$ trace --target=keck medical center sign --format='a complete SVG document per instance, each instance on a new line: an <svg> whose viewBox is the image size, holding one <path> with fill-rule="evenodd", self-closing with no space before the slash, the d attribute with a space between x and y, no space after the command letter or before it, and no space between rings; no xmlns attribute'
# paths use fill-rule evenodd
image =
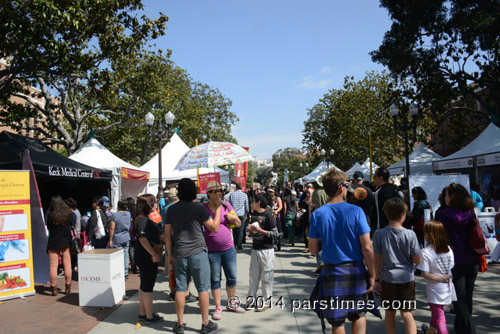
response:
<svg viewBox="0 0 500 334"><path fill-rule="evenodd" d="M49 166L48 168L48 172L50 176L70 177L83 178L100 178L100 171L96 171L92 170L90 171L86 171L81 169L62 167L57 167Z"/></svg>
<svg viewBox="0 0 500 334"><path fill-rule="evenodd" d="M29 171L0 171L0 300L35 294L34 283L31 230L30 194L29 175Z"/></svg>

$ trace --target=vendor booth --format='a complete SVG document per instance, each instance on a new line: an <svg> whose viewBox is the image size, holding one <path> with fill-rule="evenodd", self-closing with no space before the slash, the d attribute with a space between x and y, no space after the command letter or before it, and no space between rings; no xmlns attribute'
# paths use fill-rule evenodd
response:
<svg viewBox="0 0 500 334"><path fill-rule="evenodd" d="M414 151L409 154L410 174L413 175L433 175L433 161L443 158L441 156L430 149L423 143L420 143L418 147ZM389 170L391 176L404 174L406 163L406 159L403 159L386 168Z"/></svg>
<svg viewBox="0 0 500 334"><path fill-rule="evenodd" d="M64 198L72 197L77 201L79 210L83 212L92 210L92 197L98 195L109 195L111 176L111 172L88 166L70 159L48 147L39 140L14 134L4 131L0 135L0 169L7 170L5 169L17 170L21 169L21 155L25 150L29 151L35 175L37 181L43 208L48 208L51 196L57 194Z"/></svg>
<svg viewBox="0 0 500 334"><path fill-rule="evenodd" d="M317 165L315 169L301 179L307 183L312 182L316 182L318 176L322 174L327 171L331 168L336 168L334 169L341 170L338 168L332 163L325 161L321 161L321 163Z"/></svg>
<svg viewBox="0 0 500 334"><path fill-rule="evenodd" d="M162 178L163 182L178 181L183 178L189 178L193 180L197 179L197 169L182 170L184 171L175 170L176 165L189 148L175 132L169 141L162 149ZM141 169L150 172L150 179L147 188L147 193L157 194L159 182L159 158L157 153L154 157L141 167ZM200 168L198 174L219 173L221 183L230 184L229 172L217 167L215 168Z"/></svg>
<svg viewBox="0 0 500 334"><path fill-rule="evenodd" d="M500 186L500 174L499 170L500 160L500 128L491 122L486 129L471 142L460 150L442 159L433 162L433 169L436 174L460 173L469 175L471 180L475 180L483 184L481 192L484 201L489 195L491 189L495 189Z"/></svg>
<svg viewBox="0 0 500 334"><path fill-rule="evenodd" d="M143 170L130 164L116 156L105 147L95 138L91 137L89 141L68 158L81 163L85 163L94 167L112 172L111 191L111 203L114 210L117 210L117 204L119 200L129 197L136 198L138 194L146 192L149 179L149 172Z"/></svg>
<svg viewBox="0 0 500 334"><path fill-rule="evenodd" d="M363 163L355 168L354 167L350 169L350 170L346 172L348 179L352 179L354 177L354 173L359 171L359 172L363 173L363 180L366 181L371 181L370 174L370 161L368 157ZM372 167L372 174L374 177L375 171L379 166L373 162L371 163Z"/></svg>

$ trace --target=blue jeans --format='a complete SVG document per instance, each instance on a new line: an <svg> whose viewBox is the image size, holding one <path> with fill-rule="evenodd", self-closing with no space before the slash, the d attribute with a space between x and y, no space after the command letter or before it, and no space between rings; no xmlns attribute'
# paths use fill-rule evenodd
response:
<svg viewBox="0 0 500 334"><path fill-rule="evenodd" d="M245 216L238 216L241 222L241 227L239 228L234 228L233 233L234 244L237 248L241 247L242 244L244 240L246 231L246 220Z"/></svg>
<svg viewBox="0 0 500 334"><path fill-rule="evenodd" d="M182 258L174 258L174 270L176 282L176 292L186 292L188 286L189 278L192 277L198 292L208 291L210 288L210 266L207 252L201 251L203 252Z"/></svg>
<svg viewBox="0 0 500 334"><path fill-rule="evenodd" d="M124 259L124 274L126 278L128 275L129 254L129 252L130 241L129 241L126 242L122 243L116 243L118 244L113 243L113 248L122 249L123 249Z"/></svg>
<svg viewBox="0 0 500 334"><path fill-rule="evenodd" d="M226 287L232 287L236 286L237 280L237 260L236 251L234 247L232 247L224 251L210 251L208 255L210 263L211 277L210 276L212 290L217 290L221 288L221 266L223 267L226 280Z"/></svg>

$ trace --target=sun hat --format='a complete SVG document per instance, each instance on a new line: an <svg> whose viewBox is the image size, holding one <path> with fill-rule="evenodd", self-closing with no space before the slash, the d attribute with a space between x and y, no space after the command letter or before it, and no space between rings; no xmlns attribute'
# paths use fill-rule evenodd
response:
<svg viewBox="0 0 500 334"><path fill-rule="evenodd" d="M179 199L178 198L177 193L178 195L178 192L176 188L171 188L167 191L166 192L168 199L175 200Z"/></svg>
<svg viewBox="0 0 500 334"><path fill-rule="evenodd" d="M316 184L317 182L319 186L322 187L323 187L323 176L324 176L328 173L326 172L323 173L319 175L318 176L316 179Z"/></svg>
<svg viewBox="0 0 500 334"><path fill-rule="evenodd" d="M222 191L222 186L216 181L210 181L207 186L207 192L215 189L221 189Z"/></svg>

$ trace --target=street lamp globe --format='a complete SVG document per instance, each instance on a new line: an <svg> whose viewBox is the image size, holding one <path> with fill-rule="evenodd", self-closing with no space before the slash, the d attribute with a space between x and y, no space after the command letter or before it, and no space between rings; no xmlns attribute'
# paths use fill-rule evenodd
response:
<svg viewBox="0 0 500 334"><path fill-rule="evenodd" d="M389 107L390 115L393 117L397 117L399 113L399 107L394 103Z"/></svg>
<svg viewBox="0 0 500 334"><path fill-rule="evenodd" d="M165 121L167 125L172 125L174 121L175 117L175 115L170 111L166 114L165 115Z"/></svg>
<svg viewBox="0 0 500 334"><path fill-rule="evenodd" d="M322 150L320 152L322 156L325 156L326 152L324 149L320 149Z"/></svg>
<svg viewBox="0 0 500 334"><path fill-rule="evenodd" d="M410 115L413 117L417 116L418 112L418 106L416 104L412 103L411 103L409 107Z"/></svg>
<svg viewBox="0 0 500 334"><path fill-rule="evenodd" d="M299 167L302 168L303 166L303 164L301 163L299 163Z"/></svg>
<svg viewBox="0 0 500 334"><path fill-rule="evenodd" d="M307 169L309 167L309 163L306 163L305 166Z"/></svg>
<svg viewBox="0 0 500 334"><path fill-rule="evenodd" d="M334 149L330 149L330 156L333 156L335 151Z"/></svg>
<svg viewBox="0 0 500 334"><path fill-rule="evenodd" d="M145 117L145 121L148 126L152 126L154 123L154 119L155 119L154 115L150 112L148 112Z"/></svg>

